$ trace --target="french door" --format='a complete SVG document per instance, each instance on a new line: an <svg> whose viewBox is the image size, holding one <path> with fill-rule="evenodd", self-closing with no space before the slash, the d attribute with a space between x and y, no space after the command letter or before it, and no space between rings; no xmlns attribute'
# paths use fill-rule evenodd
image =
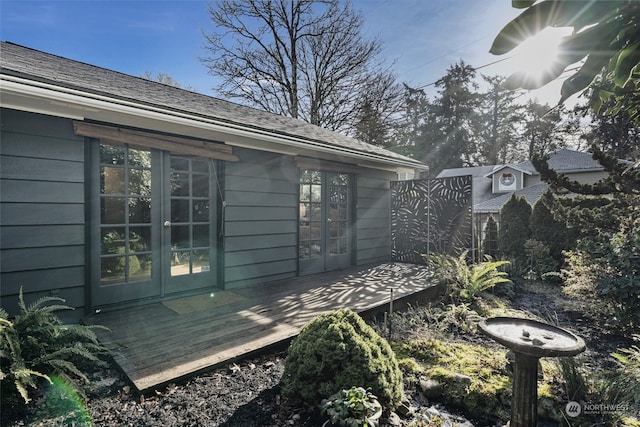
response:
<svg viewBox="0 0 640 427"><path fill-rule="evenodd" d="M91 227L92 255L91 259L92 305L97 306L157 297L216 286L216 218L215 167L213 160L188 156L177 156L165 151L135 148L127 144L115 145L100 143L92 147L92 169L93 181Z"/></svg>
<svg viewBox="0 0 640 427"><path fill-rule="evenodd" d="M300 213L299 222L299 270L301 275L345 268L351 265L352 241L351 227L352 215L352 200L351 179L350 175L342 173L325 172L313 170L303 170L300 175L299 208Z"/></svg>

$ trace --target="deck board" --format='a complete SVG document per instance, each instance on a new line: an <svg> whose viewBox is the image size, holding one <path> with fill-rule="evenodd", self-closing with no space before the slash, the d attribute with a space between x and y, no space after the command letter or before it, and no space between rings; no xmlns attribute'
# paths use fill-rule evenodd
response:
<svg viewBox="0 0 640 427"><path fill-rule="evenodd" d="M89 316L84 320L90 324L98 324L108 327L111 331L99 331L99 338L114 353L114 359L139 391L146 392L170 382L175 381L295 337L306 323L321 314L335 309L346 308L362 313L389 306L390 288L394 288L394 300L420 297L434 299L439 291L429 280L428 269L424 266L394 263L386 263L373 266L355 267L345 270L279 281L252 287L232 289L233 293L240 295L244 299L207 310L179 314L159 302L139 307L103 312Z"/></svg>

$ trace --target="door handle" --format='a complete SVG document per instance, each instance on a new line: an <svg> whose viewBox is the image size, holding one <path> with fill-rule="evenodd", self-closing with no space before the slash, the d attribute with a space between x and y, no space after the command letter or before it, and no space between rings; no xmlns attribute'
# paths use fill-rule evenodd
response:
<svg viewBox="0 0 640 427"><path fill-rule="evenodd" d="M166 220L168 221L164 221L163 226L166 228L172 227L170 226L172 225L170 221Z"/></svg>

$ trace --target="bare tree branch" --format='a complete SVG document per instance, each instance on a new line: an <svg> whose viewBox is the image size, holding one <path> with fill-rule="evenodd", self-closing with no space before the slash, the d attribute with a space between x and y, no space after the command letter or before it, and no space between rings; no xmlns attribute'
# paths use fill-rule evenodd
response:
<svg viewBox="0 0 640 427"><path fill-rule="evenodd" d="M361 34L363 19L350 4L334 0L315 1L311 0L220 0L208 9L215 30L204 35L209 56L202 59L211 74L222 79L217 91L222 96L272 112L300 119L333 130L354 133L355 125L360 119L365 92L368 103L372 103L370 90L374 80L381 78L381 65L377 59L382 47L377 40L365 40ZM394 80L394 75L387 71L384 80ZM378 100L376 108L381 109L382 102Z"/></svg>

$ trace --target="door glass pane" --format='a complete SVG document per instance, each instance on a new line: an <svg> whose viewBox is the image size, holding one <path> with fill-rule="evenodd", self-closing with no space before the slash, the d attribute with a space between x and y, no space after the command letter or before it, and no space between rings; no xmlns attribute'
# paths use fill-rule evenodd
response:
<svg viewBox="0 0 640 427"><path fill-rule="evenodd" d="M171 228L171 248L177 249L190 248L190 225L183 225L179 226L174 224Z"/></svg>
<svg viewBox="0 0 640 427"><path fill-rule="evenodd" d="M190 189L189 176L188 172L184 173L173 172L171 179L171 196L190 196Z"/></svg>
<svg viewBox="0 0 640 427"><path fill-rule="evenodd" d="M147 198L135 198L131 197L133 198L129 198L129 222L134 223L149 224L151 221L151 199Z"/></svg>
<svg viewBox="0 0 640 427"><path fill-rule="evenodd" d="M152 249L151 244L151 226L147 227L130 227L129 232L129 244L131 252L151 252Z"/></svg>
<svg viewBox="0 0 640 427"><path fill-rule="evenodd" d="M209 249L204 249L202 250L193 250L193 258L192 273L210 272Z"/></svg>
<svg viewBox="0 0 640 427"><path fill-rule="evenodd" d="M125 199L121 197L102 197L101 200L101 224L125 224Z"/></svg>
<svg viewBox="0 0 640 427"><path fill-rule="evenodd" d="M178 276L190 274L190 251L172 251L171 268L171 276Z"/></svg>
<svg viewBox="0 0 640 427"><path fill-rule="evenodd" d="M131 256L130 255L129 269L130 267L129 273L130 281L134 281L151 280L151 254L142 255L144 254L140 254Z"/></svg>
<svg viewBox="0 0 640 427"><path fill-rule="evenodd" d="M210 222L209 211L209 199L206 200L194 200L193 205L193 222Z"/></svg>
<svg viewBox="0 0 640 427"><path fill-rule="evenodd" d="M172 170L177 170L188 171L189 169L189 160L188 158L184 158L173 156L172 156L170 161Z"/></svg>
<svg viewBox="0 0 640 427"><path fill-rule="evenodd" d="M209 237L209 225L193 225L193 247L208 247L210 242Z"/></svg>
<svg viewBox="0 0 640 427"><path fill-rule="evenodd" d="M309 256L311 259L320 258L321 254L322 254L321 249L321 241L319 240L314 240L310 242L310 256Z"/></svg>
<svg viewBox="0 0 640 427"><path fill-rule="evenodd" d="M125 194L125 169L120 167L110 167L104 166L101 171L101 185L100 194Z"/></svg>
<svg viewBox="0 0 640 427"><path fill-rule="evenodd" d="M174 223L188 223L190 218L189 216L190 202L188 199L172 199L171 204L171 221Z"/></svg>
<svg viewBox="0 0 640 427"><path fill-rule="evenodd" d="M193 175L193 197L209 197L209 175Z"/></svg>
<svg viewBox="0 0 640 427"><path fill-rule="evenodd" d="M125 234L125 228L103 228L101 231L101 254L124 254L126 245Z"/></svg>
<svg viewBox="0 0 640 427"><path fill-rule="evenodd" d="M125 275L126 261L127 257L123 256L118 257L101 257L101 284L106 285L126 282L126 273Z"/></svg>
<svg viewBox="0 0 640 427"><path fill-rule="evenodd" d="M106 285L131 282L151 279L152 266L151 257L151 226L136 226L132 224L151 224L151 151L132 149L128 145L114 146L101 144L99 149L100 153L100 246L101 284Z"/></svg>
<svg viewBox="0 0 640 427"><path fill-rule="evenodd" d="M100 149L100 163L106 165L124 165L126 156L125 147L113 146L101 144Z"/></svg>
<svg viewBox="0 0 640 427"><path fill-rule="evenodd" d="M150 196L151 192L150 184L151 182L151 170L143 170L131 169L129 176L129 194L134 195L145 195Z"/></svg>
<svg viewBox="0 0 640 427"><path fill-rule="evenodd" d="M139 167L147 169L151 169L151 152L146 150L142 150L129 148L127 151L128 153L128 167Z"/></svg>

